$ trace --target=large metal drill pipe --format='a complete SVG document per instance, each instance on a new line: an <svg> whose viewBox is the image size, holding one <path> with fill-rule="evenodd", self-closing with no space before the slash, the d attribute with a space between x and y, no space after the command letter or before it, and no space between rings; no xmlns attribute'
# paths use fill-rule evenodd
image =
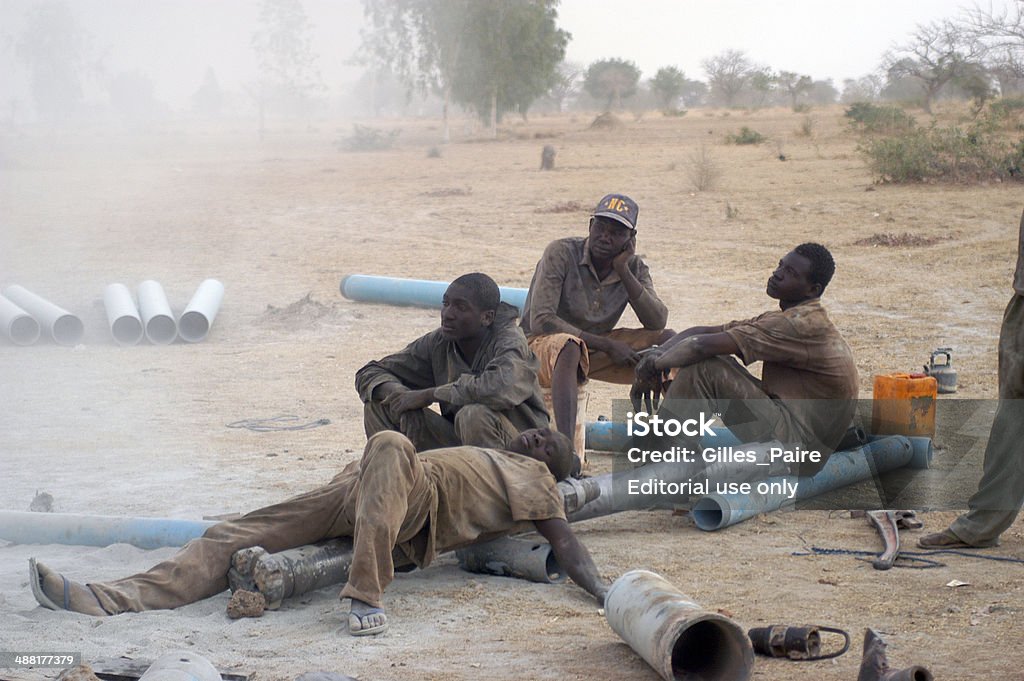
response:
<svg viewBox="0 0 1024 681"><path fill-rule="evenodd" d="M770 478L764 482L782 487L783 482L797 485L796 495L792 500L781 494L763 494L753 491L749 494L723 494L713 493L696 500L691 509L691 516L699 529L710 531L721 529L756 516L866 479L872 476L905 466L914 458L914 447L908 438L901 436L890 436L874 440L859 448L833 453L823 468L812 477L787 476Z"/></svg>
<svg viewBox="0 0 1024 681"><path fill-rule="evenodd" d="M434 308L440 308L443 295L450 282L355 274L343 276L340 286L342 296L351 300L403 306L412 306ZM522 310L525 303L527 292L526 288L499 287L501 300Z"/></svg>
<svg viewBox="0 0 1024 681"><path fill-rule="evenodd" d="M0 510L0 540L21 544L64 544L102 547L117 543L127 543L143 549L151 549L169 546L182 546L190 540L200 536L217 521L105 516Z"/></svg>
<svg viewBox="0 0 1024 681"><path fill-rule="evenodd" d="M666 681L745 681L751 677L754 663L754 654L750 640L737 624L719 613L706 610L658 574L644 570L632 570L617 578L608 591L605 602L605 616L611 628Z"/></svg>
<svg viewBox="0 0 1024 681"><path fill-rule="evenodd" d="M504 537L456 550L456 555L461 569L474 573L513 577L539 583L560 583L566 581L566 574L557 561L550 545L544 540L532 540L519 537Z"/></svg>

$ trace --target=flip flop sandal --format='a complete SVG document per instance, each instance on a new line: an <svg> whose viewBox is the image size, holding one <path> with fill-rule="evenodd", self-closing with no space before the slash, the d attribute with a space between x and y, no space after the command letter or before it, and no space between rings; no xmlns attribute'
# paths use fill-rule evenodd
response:
<svg viewBox="0 0 1024 681"><path fill-rule="evenodd" d="M368 628L362 628L358 630L353 630L352 626L353 622L353 617L361 626L363 617L368 615L381 614L385 612L382 608L373 608L361 616L351 612L349 614L349 633L353 636L367 636L382 633L388 629L388 622L386 621L382 624Z"/></svg>
<svg viewBox="0 0 1024 681"><path fill-rule="evenodd" d="M69 603L69 583L66 577L62 576L63 582L63 607L60 606L49 597L47 596L42 587L42 582L37 563L34 558L30 558L30 578L29 583L34 596L38 603L44 607L53 610L70 610Z"/></svg>

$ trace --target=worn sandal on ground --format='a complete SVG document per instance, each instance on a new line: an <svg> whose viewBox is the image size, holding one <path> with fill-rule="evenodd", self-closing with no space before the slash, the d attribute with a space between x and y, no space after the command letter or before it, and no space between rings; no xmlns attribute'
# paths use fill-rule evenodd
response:
<svg viewBox="0 0 1024 681"><path fill-rule="evenodd" d="M353 636L365 636L374 635L382 633L388 629L388 624L385 612L382 608L372 608L360 615L353 612L349 612L349 633ZM383 615L385 619L381 624L369 627L363 627L363 619L373 615Z"/></svg>
<svg viewBox="0 0 1024 681"><path fill-rule="evenodd" d="M70 600L68 579L62 576L63 582L63 606L59 605L46 595L43 589L43 583L36 560L33 558L29 558L30 572L30 576L29 583L33 594L38 603L44 607L53 610L69 610Z"/></svg>
<svg viewBox="0 0 1024 681"><path fill-rule="evenodd" d="M963 541L949 529L925 535L919 538L917 544L920 548L927 549L961 549L984 548L979 546L974 546Z"/></svg>

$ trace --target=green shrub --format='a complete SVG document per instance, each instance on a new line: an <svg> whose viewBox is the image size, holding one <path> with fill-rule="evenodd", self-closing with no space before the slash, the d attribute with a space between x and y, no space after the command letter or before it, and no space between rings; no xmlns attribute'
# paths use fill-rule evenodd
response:
<svg viewBox="0 0 1024 681"><path fill-rule="evenodd" d="M993 115L1000 116L1006 116L1019 113L1024 112L1024 97L1004 97L994 100L990 105L990 111Z"/></svg>
<svg viewBox="0 0 1024 681"><path fill-rule="evenodd" d="M746 126L742 126L739 133L726 135L726 142L731 144L744 145L761 144L767 139L764 135Z"/></svg>
<svg viewBox="0 0 1024 681"><path fill-rule="evenodd" d="M920 182L975 182L989 180L1023 179L1021 171L1024 166L1024 138L1016 141L1008 140L993 127L991 119L985 118L966 130L956 126L946 127L915 128L898 135L868 137L859 144L859 149L865 156L869 167L879 181L897 183Z"/></svg>
<svg viewBox="0 0 1024 681"><path fill-rule="evenodd" d="M397 129L388 131L358 124L353 124L353 135L340 141L337 147L350 151L369 151L384 150L392 148L396 139L401 131Z"/></svg>
<svg viewBox="0 0 1024 681"><path fill-rule="evenodd" d="M856 102L849 107L844 114L850 121L850 125L859 132L870 134L893 134L907 131L915 127L915 121L909 114L900 107L888 105L881 106L866 102Z"/></svg>

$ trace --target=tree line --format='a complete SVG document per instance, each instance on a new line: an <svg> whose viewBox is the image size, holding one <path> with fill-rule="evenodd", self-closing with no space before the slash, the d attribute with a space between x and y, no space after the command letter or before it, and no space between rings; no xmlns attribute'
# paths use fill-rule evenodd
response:
<svg viewBox="0 0 1024 681"><path fill-rule="evenodd" d="M972 99L979 109L991 98L1024 95L1024 0L1015 0L1003 11L974 7L953 18L924 24L884 54L876 71L838 85L831 80L757 64L744 51L731 49L703 59L696 78L669 64L646 79L633 61L613 56L584 66L564 60L572 35L558 26L558 0L362 0L367 23L359 49L348 59L365 70L357 90L369 102L370 113L404 112L413 101L439 101L445 141L450 136L448 123L452 106L472 112L494 132L505 115L571 108L642 111L655 108L672 115L699 106L740 107L789 106L796 110L814 105L891 100L917 103L928 113L940 97ZM159 107L147 76L135 71L105 73L100 53L77 21L69 2L46 0L31 8L22 34L12 41L16 54L28 70L33 102L40 117L58 118L82 108L85 86L102 80L114 107L126 113L151 114ZM243 86L243 96L263 118L266 112L307 115L323 105L324 85L312 46L312 27L300 0L260 0L257 29L250 39L258 64L258 79ZM213 116L227 107L229 96L209 69L192 98L195 111Z"/></svg>

